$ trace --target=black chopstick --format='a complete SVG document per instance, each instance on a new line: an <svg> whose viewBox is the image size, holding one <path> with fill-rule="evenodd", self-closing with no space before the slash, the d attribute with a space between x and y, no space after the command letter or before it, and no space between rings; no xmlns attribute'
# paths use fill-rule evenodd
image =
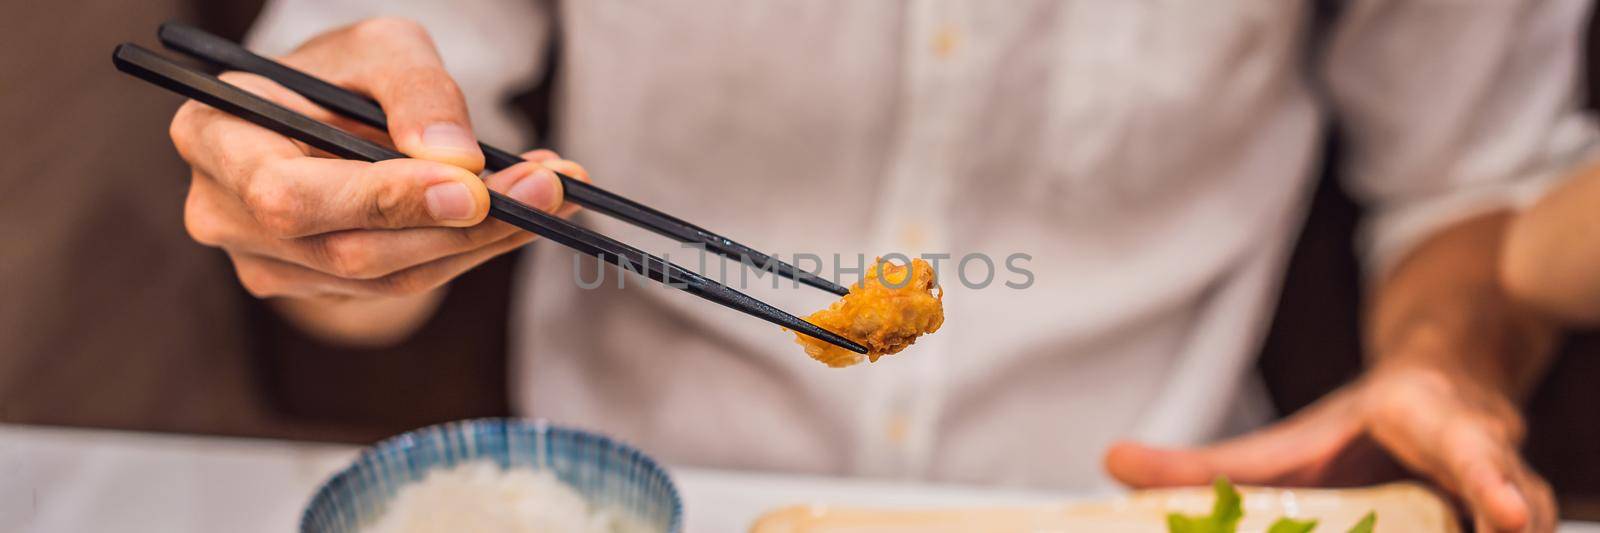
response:
<svg viewBox="0 0 1600 533"><path fill-rule="evenodd" d="M250 72L270 79L328 109L381 130L387 130L386 116L378 104L358 94L249 51L239 44L194 27L175 22L166 22L159 28L158 37L165 46L191 56L229 69ZM776 274L841 296L848 294L847 288L781 261L715 233L583 181L558 174L563 183L567 200L681 242L703 245L706 251L764 268L770 265ZM499 170L524 161L520 156L480 142L488 170Z"/></svg>
<svg viewBox="0 0 1600 533"><path fill-rule="evenodd" d="M404 154L381 146L268 101L211 76L171 61L135 44L125 42L115 49L112 60L119 70L343 158L370 162L406 158ZM725 306L859 353L868 352L863 346L684 268L491 191L491 216L622 268Z"/></svg>

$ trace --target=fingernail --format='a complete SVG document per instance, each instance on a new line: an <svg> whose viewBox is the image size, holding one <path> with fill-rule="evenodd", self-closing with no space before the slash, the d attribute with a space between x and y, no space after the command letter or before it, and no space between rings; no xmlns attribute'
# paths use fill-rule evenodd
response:
<svg viewBox="0 0 1600 533"><path fill-rule="evenodd" d="M435 219L450 221L472 219L474 212L474 201L471 192L466 185L458 182L450 182L433 185L427 188L425 192L426 207Z"/></svg>
<svg viewBox="0 0 1600 533"><path fill-rule="evenodd" d="M422 143L428 148L470 151L476 149L476 144L473 138L465 129L458 125L449 123L441 123L428 126L422 131Z"/></svg>
<svg viewBox="0 0 1600 533"><path fill-rule="evenodd" d="M510 195L517 200L534 207L547 211L555 209L561 201L557 179L553 171L545 168L540 168L513 185L509 191Z"/></svg>

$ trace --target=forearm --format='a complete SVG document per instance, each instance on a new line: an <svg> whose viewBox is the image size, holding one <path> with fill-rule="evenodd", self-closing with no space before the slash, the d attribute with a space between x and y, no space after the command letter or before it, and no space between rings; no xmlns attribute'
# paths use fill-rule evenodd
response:
<svg viewBox="0 0 1600 533"><path fill-rule="evenodd" d="M1500 260L1500 273L1502 281L1513 298L1539 311L1572 324L1590 326L1600 324L1600 275L1596 275L1596 266L1600 264L1600 211L1594 207L1600 199L1600 164L1582 169L1578 174L1522 213L1509 225L1503 254Z"/></svg>
<svg viewBox="0 0 1600 533"><path fill-rule="evenodd" d="M289 323L319 340L340 346L359 347L382 347L397 344L420 328L437 310L447 288L442 287L416 295L378 298L340 298L324 297L302 298L274 298L268 300L270 306Z"/></svg>
<svg viewBox="0 0 1600 533"><path fill-rule="evenodd" d="M1373 367L1420 367L1468 378L1480 385L1493 387L1517 399L1525 395L1543 373L1551 356L1558 330L1512 299L1501 286L1497 272L1503 241L1511 216L1502 212L1469 219L1443 230L1413 250L1388 276L1377 284L1366 318L1366 352Z"/></svg>

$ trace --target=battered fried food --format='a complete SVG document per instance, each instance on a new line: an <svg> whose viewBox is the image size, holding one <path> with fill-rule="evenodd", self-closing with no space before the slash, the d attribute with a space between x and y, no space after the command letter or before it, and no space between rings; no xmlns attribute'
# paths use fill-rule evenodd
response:
<svg viewBox="0 0 1600 533"><path fill-rule="evenodd" d="M931 265L922 259L913 259L909 267L888 262L879 257L846 297L807 317L813 324L839 334L868 348L867 358L874 362L881 356L896 353L911 345L921 335L937 331L943 323L942 290L938 285ZM849 366L861 362L861 355L797 332L797 340L811 357L833 367Z"/></svg>

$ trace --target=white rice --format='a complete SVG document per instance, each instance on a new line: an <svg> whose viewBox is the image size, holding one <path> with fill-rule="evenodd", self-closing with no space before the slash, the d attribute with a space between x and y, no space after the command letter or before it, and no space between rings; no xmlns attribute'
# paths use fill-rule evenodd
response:
<svg viewBox="0 0 1600 533"><path fill-rule="evenodd" d="M424 479L402 487L378 521L363 529L363 533L424 533L447 532L518 533L641 533L649 531L639 523L613 510L593 509L575 489L562 482L550 472L527 469L505 470L490 462L478 462L430 472Z"/></svg>

